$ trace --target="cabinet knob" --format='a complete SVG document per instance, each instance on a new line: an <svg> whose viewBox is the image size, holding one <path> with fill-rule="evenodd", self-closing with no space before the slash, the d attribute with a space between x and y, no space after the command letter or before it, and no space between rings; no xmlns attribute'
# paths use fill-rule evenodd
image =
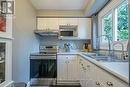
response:
<svg viewBox="0 0 130 87"><path fill-rule="evenodd" d="M107 82L108 87L109 86L113 86L113 83L108 81Z"/></svg>
<svg viewBox="0 0 130 87"><path fill-rule="evenodd" d="M100 83L98 82L96 82L96 85L100 85Z"/></svg>
<svg viewBox="0 0 130 87"><path fill-rule="evenodd" d="M83 67L82 66L83 70L87 70L85 69L87 68Z"/></svg>
<svg viewBox="0 0 130 87"><path fill-rule="evenodd" d="M80 65L83 66L83 64Z"/></svg>
<svg viewBox="0 0 130 87"><path fill-rule="evenodd" d="M91 65L87 65L88 69L90 66Z"/></svg>

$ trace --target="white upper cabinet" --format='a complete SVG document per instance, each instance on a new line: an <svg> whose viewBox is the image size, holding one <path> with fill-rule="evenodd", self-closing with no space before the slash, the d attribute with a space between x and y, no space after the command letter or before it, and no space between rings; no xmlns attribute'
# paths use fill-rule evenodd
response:
<svg viewBox="0 0 130 87"><path fill-rule="evenodd" d="M78 31L77 29L78 33L78 38L81 39L91 39L91 18L37 18L37 29L40 30L59 30L59 25L78 25Z"/></svg>
<svg viewBox="0 0 130 87"><path fill-rule="evenodd" d="M78 18L59 18L59 25L78 25Z"/></svg>
<svg viewBox="0 0 130 87"><path fill-rule="evenodd" d="M58 30L59 28L59 23L58 18L37 18L37 29L40 30Z"/></svg>
<svg viewBox="0 0 130 87"><path fill-rule="evenodd" d="M78 35L80 39L91 39L91 18L79 18L78 31Z"/></svg>

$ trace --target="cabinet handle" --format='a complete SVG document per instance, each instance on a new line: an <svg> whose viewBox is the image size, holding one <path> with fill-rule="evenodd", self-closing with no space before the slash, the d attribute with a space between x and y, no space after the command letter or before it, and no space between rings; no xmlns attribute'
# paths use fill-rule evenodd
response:
<svg viewBox="0 0 130 87"><path fill-rule="evenodd" d="M88 69L90 66L91 65L87 65Z"/></svg>
<svg viewBox="0 0 130 87"><path fill-rule="evenodd" d="M108 81L107 82L108 87L109 86L113 86L113 83Z"/></svg>
<svg viewBox="0 0 130 87"><path fill-rule="evenodd" d="M83 70L87 70L85 69L87 68L83 67L82 66Z"/></svg>
<svg viewBox="0 0 130 87"><path fill-rule="evenodd" d="M83 66L83 64L80 65Z"/></svg>
<svg viewBox="0 0 130 87"><path fill-rule="evenodd" d="M68 61L65 61L65 63L68 63Z"/></svg>
<svg viewBox="0 0 130 87"><path fill-rule="evenodd" d="M96 82L96 85L102 85L98 82Z"/></svg>

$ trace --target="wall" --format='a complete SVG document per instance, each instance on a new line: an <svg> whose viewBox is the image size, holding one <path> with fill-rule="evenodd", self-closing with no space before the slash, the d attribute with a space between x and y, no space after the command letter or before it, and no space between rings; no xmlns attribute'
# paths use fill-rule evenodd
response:
<svg viewBox="0 0 130 87"><path fill-rule="evenodd" d="M38 51L39 45L33 32L33 31L35 28L35 10L30 3L29 0L15 0L15 13L13 21L13 38L14 36L13 45L13 80L17 82L22 81L27 83L29 80L29 56L31 52L33 52Z"/></svg>

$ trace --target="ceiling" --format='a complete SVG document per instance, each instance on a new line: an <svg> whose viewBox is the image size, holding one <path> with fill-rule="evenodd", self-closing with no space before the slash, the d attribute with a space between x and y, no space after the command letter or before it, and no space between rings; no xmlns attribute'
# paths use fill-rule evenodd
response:
<svg viewBox="0 0 130 87"><path fill-rule="evenodd" d="M56 11L60 10L58 11L81 11L85 13L87 13L83 15L87 16L91 16L96 13L109 1L112 1L110 0L30 0L35 8L38 10L45 10Z"/></svg>
<svg viewBox="0 0 130 87"><path fill-rule="evenodd" d="M89 0L31 0L33 5L34 5L36 9L40 9L47 10L45 9L50 10L83 10L85 7L88 1Z"/></svg>

